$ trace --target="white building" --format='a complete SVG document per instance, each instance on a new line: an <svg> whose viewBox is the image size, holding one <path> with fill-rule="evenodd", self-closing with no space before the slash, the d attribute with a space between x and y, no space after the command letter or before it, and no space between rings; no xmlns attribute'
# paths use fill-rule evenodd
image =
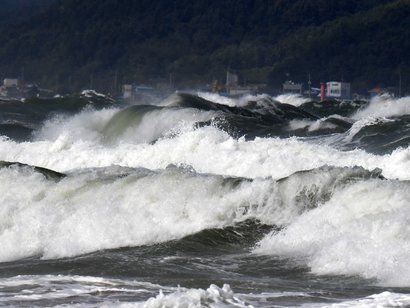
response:
<svg viewBox="0 0 410 308"><path fill-rule="evenodd" d="M231 96L241 96L245 95L252 94L254 90L252 87L241 87L237 86L239 87L229 89L228 94Z"/></svg>
<svg viewBox="0 0 410 308"><path fill-rule="evenodd" d="M341 82L337 82L331 81L333 82L327 82L326 87L326 96L327 98L346 99L351 99L351 92L350 83Z"/></svg>
<svg viewBox="0 0 410 308"><path fill-rule="evenodd" d="M133 95L133 86L130 84L124 84L122 88L123 92L123 99L128 99L126 100L132 99Z"/></svg>
<svg viewBox="0 0 410 308"><path fill-rule="evenodd" d="M238 75L231 73L228 71L227 70L226 81L226 88L229 89L238 87L238 82L239 80Z"/></svg>
<svg viewBox="0 0 410 308"><path fill-rule="evenodd" d="M303 85L302 84L298 84L291 81L286 81L283 85L283 93L287 94L288 93L298 94L302 94L303 89Z"/></svg>
<svg viewBox="0 0 410 308"><path fill-rule="evenodd" d="M3 85L5 88L16 87L18 86L18 79L16 79L6 78L5 80L4 78Z"/></svg>

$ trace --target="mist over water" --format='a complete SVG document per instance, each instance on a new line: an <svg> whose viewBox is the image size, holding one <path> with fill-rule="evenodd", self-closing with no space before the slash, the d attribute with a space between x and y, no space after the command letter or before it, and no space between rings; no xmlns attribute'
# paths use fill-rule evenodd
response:
<svg viewBox="0 0 410 308"><path fill-rule="evenodd" d="M282 306L343 304L350 307L358 304L383 305L387 302L403 306L410 303L410 147L410 98L379 97L369 102L311 102L302 97L287 95L272 97L267 95L247 96L236 99L207 93L173 95L157 105L120 105L96 93L86 92L76 97L34 102L0 102L0 235L0 302L10 305L62 305L66 304L158 306Z"/></svg>

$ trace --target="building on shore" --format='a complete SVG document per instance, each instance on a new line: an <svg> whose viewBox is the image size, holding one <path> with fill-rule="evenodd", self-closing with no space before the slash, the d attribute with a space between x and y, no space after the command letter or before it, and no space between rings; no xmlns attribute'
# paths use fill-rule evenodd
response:
<svg viewBox="0 0 410 308"><path fill-rule="evenodd" d="M342 82L331 81L326 83L326 98L335 99L347 100L351 99L351 87L350 83Z"/></svg>
<svg viewBox="0 0 410 308"><path fill-rule="evenodd" d="M244 95L251 94L253 89L249 87L245 86L240 86L239 83L239 78L237 74L234 74L228 71L227 70L226 79L226 85L225 83L226 93L230 96L239 96Z"/></svg>
<svg viewBox="0 0 410 308"><path fill-rule="evenodd" d="M284 83L283 84L283 93L286 94L300 94L300 96L303 92L303 85L299 83L295 83L292 81L289 80Z"/></svg>
<svg viewBox="0 0 410 308"><path fill-rule="evenodd" d="M122 87L122 98L125 100L131 100L133 97L133 88L132 84L124 84Z"/></svg>
<svg viewBox="0 0 410 308"><path fill-rule="evenodd" d="M14 87L18 87L19 85L19 81L18 79L6 78L5 78L3 82L3 87L8 88Z"/></svg>
<svg viewBox="0 0 410 308"><path fill-rule="evenodd" d="M387 95L393 97L401 97L401 89L398 87L382 87L378 86L374 88L369 90L368 91L370 98L373 98L377 96Z"/></svg>
<svg viewBox="0 0 410 308"><path fill-rule="evenodd" d="M146 96L153 95L156 93L156 89L152 86L143 84L124 84L122 87L122 94L121 99L125 101L131 102L133 101L140 100L141 98Z"/></svg>
<svg viewBox="0 0 410 308"><path fill-rule="evenodd" d="M19 85L19 81L18 79L6 78L3 80L3 84L0 87L0 97L11 98L20 98L20 92L18 87Z"/></svg>
<svg viewBox="0 0 410 308"><path fill-rule="evenodd" d="M22 82L21 80L12 78L5 78L2 85L0 87L0 98L13 99L23 99L35 97L50 97L54 96L54 92L50 90L41 88L37 85L33 83Z"/></svg>
<svg viewBox="0 0 410 308"><path fill-rule="evenodd" d="M228 71L227 70L226 79L226 88L227 92L230 92L231 89L234 89L238 87L239 85L239 78L237 74L234 74Z"/></svg>
<svg viewBox="0 0 410 308"><path fill-rule="evenodd" d="M237 74L234 74L228 71L227 70L226 79L225 89L226 91L226 95L235 97L236 96L242 96L252 94L250 95L255 94L257 93L267 85L263 84L250 84L240 85L239 82L239 78ZM218 89L220 87L215 86L211 87L214 89ZM217 82L216 85L218 85Z"/></svg>

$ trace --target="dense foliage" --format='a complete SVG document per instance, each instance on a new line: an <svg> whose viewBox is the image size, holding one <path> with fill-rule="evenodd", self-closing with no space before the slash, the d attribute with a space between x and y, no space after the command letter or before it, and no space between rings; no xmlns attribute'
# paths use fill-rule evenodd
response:
<svg viewBox="0 0 410 308"><path fill-rule="evenodd" d="M306 82L309 72L314 83L324 80L341 79L349 80L364 89L378 84L396 86L400 69L404 85L410 78L409 66L410 0L389 1L385 0L228 0L221 1L189 0L168 1L134 0L57 0L48 10L16 26L3 28L0 35L0 72L4 75L19 75L24 67L25 78L40 81L44 86L74 89L90 85L96 88L112 89L115 83L134 81L139 82L168 81L170 76L178 85L193 85L206 83L215 78L222 79L227 68L239 72L243 79L256 83L268 83L273 87L278 87L288 75L296 81Z"/></svg>

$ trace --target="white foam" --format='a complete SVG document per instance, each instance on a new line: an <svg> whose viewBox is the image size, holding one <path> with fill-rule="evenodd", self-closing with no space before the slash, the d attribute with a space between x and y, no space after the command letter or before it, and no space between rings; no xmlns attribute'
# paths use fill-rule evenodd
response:
<svg viewBox="0 0 410 308"><path fill-rule="evenodd" d="M139 307L143 308L166 307L201 307L205 305L211 307L251 307L238 298L226 283L222 288L212 284L206 289L191 289L180 287L168 287L140 281L104 278L87 276L41 275L27 275L7 278L0 278L0 303L21 305L21 303L35 305L37 301L51 301L51 304L66 300L71 302L70 306L89 307L95 307L95 300L101 301L99 307ZM109 300L112 294L120 295L134 298L135 302L123 302ZM83 299L83 303L76 305L72 302L73 297ZM86 302L95 296L90 305ZM144 301L139 298L149 298Z"/></svg>
<svg viewBox="0 0 410 308"><path fill-rule="evenodd" d="M311 132L324 129L333 129L338 127L335 124L328 122L325 117L324 119L320 119L315 121L305 120L293 120L289 121L288 128L289 130L293 130L306 129L306 127L309 132Z"/></svg>
<svg viewBox="0 0 410 308"><path fill-rule="evenodd" d="M277 95L274 99L277 101L278 101L283 104L287 104L292 105L298 107L307 102L309 102L309 99L296 94L283 94L278 96Z"/></svg>
<svg viewBox="0 0 410 308"><path fill-rule="evenodd" d="M392 307L406 307L410 306L410 294L403 294L390 292L386 291L379 294L372 295L365 298L327 305L306 305L306 307L341 308L347 308L351 307L362 308L369 308Z"/></svg>
<svg viewBox="0 0 410 308"><path fill-rule="evenodd" d="M304 260L315 274L359 275L371 279L376 279L382 284L393 286L410 286L410 182L371 180L338 188L330 201L315 209L305 213L295 220L285 229L278 233L272 233L263 239L255 250L257 253L281 255Z"/></svg>
<svg viewBox="0 0 410 308"><path fill-rule="evenodd" d="M216 93L204 92L198 92L197 95L202 98L215 103L228 106L233 107L237 106L237 103L235 99L225 96L220 95Z"/></svg>
<svg viewBox="0 0 410 308"><path fill-rule="evenodd" d="M207 290L199 289L188 289L182 288L175 292L165 295L161 292L157 297L150 299L144 303L137 306L146 308L167 307L202 307L206 306L211 307L252 307L235 296L229 285L226 284L221 288L215 285L211 285ZM124 304L120 307L135 307L135 304Z"/></svg>
<svg viewBox="0 0 410 308"><path fill-rule="evenodd" d="M184 164L193 166L198 172L249 177L262 177L271 176L277 179L287 176L297 171L311 169L324 165L345 166L362 166L367 169L382 168L384 176L389 178L410 179L410 148L396 150L389 154L381 156L370 154L360 150L342 152L325 145L310 144L295 138L284 139L270 138L257 138L250 142L242 138L238 140L231 137L226 133L214 127L204 127L196 130L186 131L174 138L162 139L154 144L137 144L121 142L115 147L108 146L95 140L83 140L70 137L76 133L66 129L54 140L50 140L20 143L5 139L0 139L0 160L15 161L44 167L58 171L66 171L74 168L99 167L118 165L133 167L141 166L151 169L165 168L168 164Z"/></svg>
<svg viewBox="0 0 410 308"><path fill-rule="evenodd" d="M38 303L50 302L50 304L67 301L74 307L95 307L96 303L101 307L139 307L143 308L156 307L201 307L205 306L216 307L252 307L251 303L257 306L261 303L266 303L267 298L271 301L283 297L299 297L311 298L317 295L317 291L313 294L301 292L282 292L253 294L237 294L226 284L221 288L212 284L206 289L200 289L164 286L141 281L84 276L50 275L24 275L6 278L0 278L0 302L9 305L27 305L34 306ZM306 304L301 307L330 307L334 308L345 307L407 307L410 303L410 294L387 292L371 295L367 297L333 304ZM127 298L127 302L115 301L110 300L113 294L117 296ZM81 304L73 304L73 297L83 300ZM128 302L131 298L132 302Z"/></svg>
<svg viewBox="0 0 410 308"><path fill-rule="evenodd" d="M132 119L122 119L128 123L115 123L119 126L124 126L124 129L118 131L116 135L112 136L106 136L105 128L108 123L121 109L106 109L98 111L87 109L78 114L71 116L58 115L53 117L45 122L39 131L35 132L34 136L34 140L39 141L45 140L55 142L59 140L69 145L81 142L90 142L103 145L107 141L112 144L117 142L138 144L139 143L148 143L154 141L158 138L192 129L193 125L197 122L212 120L216 113L196 110L191 108L184 109L155 109L144 114L141 119L138 116L138 121L132 121Z"/></svg>
<svg viewBox="0 0 410 308"><path fill-rule="evenodd" d="M227 179L221 176L209 175L200 175L173 167L163 171L135 170L127 168L112 167L107 169L95 169L72 174L59 182L49 181L30 167L14 167L0 169L0 181L6 183L0 187L0 242L2 249L0 253L0 262L8 261L38 255L44 258L56 258L73 256L103 249L159 243L183 237L206 229L227 227L248 219L257 219L265 224L281 226L289 224L302 213L330 196L336 187L343 184L347 179L360 177L365 171L359 168L351 169L322 168L305 173L299 173L279 182L268 179L245 180Z"/></svg>
<svg viewBox="0 0 410 308"><path fill-rule="evenodd" d="M265 98L270 98L270 96L266 94L262 94L254 95L248 94L235 98L220 95L216 93L202 92L200 92L196 94L198 95L198 96L207 100L218 104L225 105L232 107L246 107L250 101L255 101L257 102L262 100Z"/></svg>
<svg viewBox="0 0 410 308"><path fill-rule="evenodd" d="M389 117L405 115L410 114L410 97L405 97L396 99L388 96L379 96L372 99L369 105L362 109L352 116L352 118L359 120L359 119L369 117Z"/></svg>
<svg viewBox="0 0 410 308"><path fill-rule="evenodd" d="M376 118L372 116L370 116L356 121L349 130L346 134L346 137L344 138L344 142L351 142L356 134L360 132L364 127L369 126L375 125L383 123L393 122L395 121L387 118Z"/></svg>
<svg viewBox="0 0 410 308"><path fill-rule="evenodd" d="M34 141L49 141L54 142L58 140L64 140L68 144L73 144L76 142L82 142L86 141L98 143L102 141L103 137L102 132L105 126L108 122L120 109L107 109L96 111L90 108L87 108L74 116L62 115L57 115L45 121L41 128L34 133Z"/></svg>
<svg viewBox="0 0 410 308"><path fill-rule="evenodd" d="M101 297L102 301L104 294L119 294L127 296L140 297L148 297L158 293L158 290L163 290L170 293L178 290L178 288L160 286L146 282L142 282L131 280L127 280L104 278L87 276L45 275L25 275L6 278L0 278L0 302L8 305L12 304L19 305L23 302L33 304L37 301L44 301L65 300L72 301L69 299L74 297L88 299L96 295ZM88 306L84 304L81 306Z"/></svg>
<svg viewBox="0 0 410 308"><path fill-rule="evenodd" d="M190 108L184 109L168 109L154 110L146 113L137 125L132 125L125 130L120 136L114 136L117 142L138 143L148 143L156 140L159 138L181 133L184 131L192 130L195 123L212 120L216 115L216 113L211 111L201 111Z"/></svg>
<svg viewBox="0 0 410 308"><path fill-rule="evenodd" d="M107 98L109 97L105 95L94 90L88 89L87 90L83 90L81 93L81 95L82 95L89 98L97 96L100 97ZM111 98L108 99L112 100Z"/></svg>
<svg viewBox="0 0 410 308"><path fill-rule="evenodd" d="M236 186L225 182L224 178L219 176L200 176L192 173L171 169L157 173L141 170L124 177L110 176L116 169L108 171L108 177L100 172L84 172L64 179L57 183L45 180L43 176L28 167L22 168L13 167L0 169L0 181L3 183L0 188L0 262L9 261L37 255L47 258L56 258L73 256L103 249L159 243L181 238L205 229L228 226L247 219L275 220L275 201L273 197L274 182L265 180L245 181Z"/></svg>

